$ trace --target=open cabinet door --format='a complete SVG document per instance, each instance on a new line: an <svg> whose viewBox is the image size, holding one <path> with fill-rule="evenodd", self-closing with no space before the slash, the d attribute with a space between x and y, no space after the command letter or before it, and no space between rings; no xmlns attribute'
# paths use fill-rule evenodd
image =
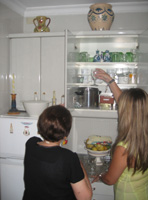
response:
<svg viewBox="0 0 148 200"><path fill-rule="evenodd" d="M142 88L143 89L148 92L148 30L144 31L141 35L140 33L139 40L139 54L138 59L139 57L138 67L139 71L138 72L138 87Z"/></svg>
<svg viewBox="0 0 148 200"><path fill-rule="evenodd" d="M75 62L78 62L79 50L79 44L76 43L76 37L73 33L68 30L65 30L65 98L65 106L68 108L73 108L73 100L75 93L76 88L74 87L69 87L72 83L76 82L77 73L77 68L75 66Z"/></svg>

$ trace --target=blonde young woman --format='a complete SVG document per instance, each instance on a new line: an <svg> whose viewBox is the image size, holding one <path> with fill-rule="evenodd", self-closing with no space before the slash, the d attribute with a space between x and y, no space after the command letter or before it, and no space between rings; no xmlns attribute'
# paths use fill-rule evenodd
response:
<svg viewBox="0 0 148 200"><path fill-rule="evenodd" d="M122 92L118 97L118 135L114 144L112 151L112 158L109 169L106 173L96 176L93 182L100 180L106 184L110 185L114 185L114 192L115 200L148 200L148 94L144 90L137 88L133 88L135 89L130 89Z"/></svg>

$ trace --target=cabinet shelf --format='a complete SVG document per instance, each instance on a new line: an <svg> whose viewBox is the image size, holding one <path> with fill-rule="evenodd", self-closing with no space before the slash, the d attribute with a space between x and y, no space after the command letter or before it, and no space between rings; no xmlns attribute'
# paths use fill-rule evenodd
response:
<svg viewBox="0 0 148 200"><path fill-rule="evenodd" d="M73 68L74 66L76 67L80 67L82 68L87 67L92 68L96 67L100 67L102 66L104 68L137 68L138 64L137 62L68 62L67 65L68 63L68 68L72 68L71 67Z"/></svg>
<svg viewBox="0 0 148 200"><path fill-rule="evenodd" d="M97 84L97 86L92 85L92 84L78 83L67 83L67 87L83 87L98 88L100 86L107 86L107 84L105 83ZM119 84L117 85L121 88L126 88L137 87L137 84Z"/></svg>
<svg viewBox="0 0 148 200"><path fill-rule="evenodd" d="M103 118L108 119L106 118L111 119L117 119L117 110L100 110L99 108L97 109L83 109L85 108L75 109L71 108L69 109L73 117L80 117L84 118L82 117L86 118L85 117L89 118L87 117L96 118L101 118L101 119Z"/></svg>
<svg viewBox="0 0 148 200"><path fill-rule="evenodd" d="M122 37L123 35L124 39L126 37L136 37L144 31L142 30L106 30L102 31L87 31L73 32L73 35L75 35L75 37L80 38L101 38L99 37L103 38L108 37L114 38L113 37L117 38L118 37ZM70 32L69 30L68 32Z"/></svg>

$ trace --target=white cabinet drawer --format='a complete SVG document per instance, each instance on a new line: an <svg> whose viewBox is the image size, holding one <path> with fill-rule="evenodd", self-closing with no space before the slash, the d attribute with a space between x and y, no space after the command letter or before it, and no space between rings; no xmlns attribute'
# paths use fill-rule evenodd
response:
<svg viewBox="0 0 148 200"><path fill-rule="evenodd" d="M93 196L92 200L114 200L114 197L110 195L93 195Z"/></svg>
<svg viewBox="0 0 148 200"><path fill-rule="evenodd" d="M96 195L100 195L104 196L104 195L108 196L112 196L113 198L114 195L113 190L113 186L109 186L104 184L105 183L99 182L95 183L92 184L93 194ZM106 198L105 200L107 200Z"/></svg>

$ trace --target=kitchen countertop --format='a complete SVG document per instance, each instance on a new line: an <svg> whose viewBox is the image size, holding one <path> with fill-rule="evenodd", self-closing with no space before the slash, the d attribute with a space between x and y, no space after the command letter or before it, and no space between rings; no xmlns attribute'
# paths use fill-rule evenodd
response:
<svg viewBox="0 0 148 200"><path fill-rule="evenodd" d="M18 119L19 118L32 119L38 119L38 116L34 117L30 117L27 112L23 111L19 111L21 112L18 114L8 114L0 115L1 118L14 118Z"/></svg>

